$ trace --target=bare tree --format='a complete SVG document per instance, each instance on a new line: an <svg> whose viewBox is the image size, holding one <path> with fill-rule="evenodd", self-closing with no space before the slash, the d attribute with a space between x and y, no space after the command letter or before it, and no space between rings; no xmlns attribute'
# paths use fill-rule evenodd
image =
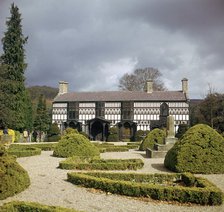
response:
<svg viewBox="0 0 224 212"><path fill-rule="evenodd" d="M147 80L153 80L153 90L161 91L166 89L163 83L160 79L160 78L162 75L158 69L147 67L148 68L140 69L136 69L133 73L129 74L127 73L122 76L119 81L119 87L121 90L138 91L144 90Z"/></svg>

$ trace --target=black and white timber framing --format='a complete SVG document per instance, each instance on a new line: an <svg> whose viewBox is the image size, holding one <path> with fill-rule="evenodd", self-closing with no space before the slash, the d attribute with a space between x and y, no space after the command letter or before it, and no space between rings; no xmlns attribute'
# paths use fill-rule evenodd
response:
<svg viewBox="0 0 224 212"><path fill-rule="evenodd" d="M182 81L182 90L178 91L154 91L150 90L152 81L147 82L149 89L145 91L117 91L83 92L67 92L68 88L68 83L63 81L59 82L59 93L53 101L52 122L56 122L62 131L67 127L72 127L89 134L90 138L96 140L96 139L105 140L108 133L108 129L113 126L130 128L129 137L131 137L138 130L148 130L152 129L152 125L160 120L162 116L173 115L175 124L176 131L179 124L189 124L189 109L188 86L188 80L184 78ZM92 132L91 127L96 127L93 129L98 130L99 134ZM120 133L125 132L121 130ZM101 137L97 135L102 134Z"/></svg>

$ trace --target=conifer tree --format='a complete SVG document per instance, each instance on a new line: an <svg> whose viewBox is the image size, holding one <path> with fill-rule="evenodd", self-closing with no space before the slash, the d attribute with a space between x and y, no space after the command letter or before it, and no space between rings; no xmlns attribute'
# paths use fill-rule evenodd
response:
<svg viewBox="0 0 224 212"><path fill-rule="evenodd" d="M27 107L27 103L30 104L29 102L30 100L27 94L25 86L25 79L24 75L27 64L25 62L25 53L24 46L27 41L27 37L24 37L22 32L21 17L18 7L12 4L10 9L11 17L8 18L6 22L7 29L2 40L3 48L3 53L0 59L2 68L0 69L1 73L0 75L2 83L0 87L0 92L1 96L0 100L0 104L3 110L8 112L6 117L1 117L1 122L6 124L9 127L18 130L22 130L28 125L27 121L28 121L27 117L30 112L30 107Z"/></svg>
<svg viewBox="0 0 224 212"><path fill-rule="evenodd" d="M49 128L50 124L50 115L47 110L46 104L46 100L43 95L40 95L39 98L36 112L36 116L34 122L34 129L38 131L39 131L39 136L41 132L47 132Z"/></svg>

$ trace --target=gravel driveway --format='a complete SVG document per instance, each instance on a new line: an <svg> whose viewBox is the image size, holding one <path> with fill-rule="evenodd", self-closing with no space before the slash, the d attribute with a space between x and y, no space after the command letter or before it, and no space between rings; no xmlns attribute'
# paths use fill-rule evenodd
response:
<svg viewBox="0 0 224 212"><path fill-rule="evenodd" d="M73 208L83 211L96 212L102 211L103 212L132 212L139 211L137 212L170 211L181 211L196 212L215 211L219 212L224 211L224 205L220 206L199 206L193 205L193 206L173 204L169 204L164 202L152 201L144 201L128 197L117 195L107 194L103 192L97 192L93 189L83 188L72 184L66 181L68 171L59 169L57 168L60 161L65 159L52 157L52 151L42 151L41 155L23 158L18 158L17 160L28 172L31 179L31 184L29 188L13 197L10 197L5 200L0 201L0 205L13 200L28 201L32 201L44 204ZM160 172L168 172L163 166L163 159L152 159L144 158L144 152L134 151L136 150L131 150L128 152L110 153L102 153L101 157L106 159L113 158L139 158L143 159L145 164L143 169L137 171L139 172L157 173ZM211 181L224 191L224 175L202 175Z"/></svg>

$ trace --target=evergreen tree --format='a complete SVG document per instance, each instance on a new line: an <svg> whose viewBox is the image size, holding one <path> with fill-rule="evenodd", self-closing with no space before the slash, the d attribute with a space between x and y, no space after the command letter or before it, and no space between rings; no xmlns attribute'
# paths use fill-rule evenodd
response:
<svg viewBox="0 0 224 212"><path fill-rule="evenodd" d="M35 130L39 131L40 132L47 132L49 128L50 124L50 115L47 110L46 105L46 100L43 95L40 95L38 102L37 108L36 115L34 122L34 126Z"/></svg>
<svg viewBox="0 0 224 212"><path fill-rule="evenodd" d="M29 99L27 96L27 94L24 82L25 80L24 73L26 68L25 57L25 53L24 46L27 41L27 37L24 37L22 32L21 17L18 7L13 4L12 3L10 12L11 16L6 22L7 29L2 40L3 48L3 53L1 56L1 66L2 66L0 75L2 83L0 87L1 91L0 90L1 95L0 102L1 108L3 112L5 111L7 112L5 116L1 117L1 122L6 124L9 127L18 130L24 129L27 125L27 117L30 112L30 108L27 106Z"/></svg>

